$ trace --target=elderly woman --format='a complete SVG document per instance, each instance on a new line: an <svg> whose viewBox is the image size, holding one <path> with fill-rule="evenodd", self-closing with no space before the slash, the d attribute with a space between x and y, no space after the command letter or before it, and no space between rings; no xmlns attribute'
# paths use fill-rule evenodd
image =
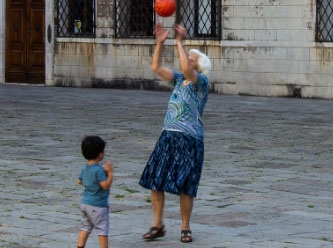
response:
<svg viewBox="0 0 333 248"><path fill-rule="evenodd" d="M209 59L206 55L195 49L191 49L188 55L183 47L182 42L186 35L186 31L184 27L180 25L175 26L176 37L175 37L182 73L172 70L161 65L160 60L163 45L168 35L169 31L163 29L162 25L158 23L155 27L154 31L157 43L154 52L151 67L152 71L158 75L164 80L170 82L174 87L173 91L170 97L164 122L162 134L157 142L155 147L142 174L139 184L144 187L151 190L151 197L154 221L150 231L143 235L144 240L152 240L164 236L166 232L163 221L163 212L165 196L165 192L180 195L180 210L182 222L181 229L181 242L192 242L192 235L190 227L190 221L193 205L194 198L196 197L202 169L204 156L204 138L202 118L203 111L207 100L209 89L209 83L207 75L212 66Z"/></svg>

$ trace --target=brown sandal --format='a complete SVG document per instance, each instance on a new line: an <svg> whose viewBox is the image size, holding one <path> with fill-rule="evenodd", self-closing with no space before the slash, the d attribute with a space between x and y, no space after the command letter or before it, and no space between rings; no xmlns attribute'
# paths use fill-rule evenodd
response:
<svg viewBox="0 0 333 248"><path fill-rule="evenodd" d="M150 232L145 233L143 236L144 239L147 240L155 240L156 238L163 237L165 235L166 231L164 228L164 226L163 224L160 228L156 227L151 227L149 231Z"/></svg>
<svg viewBox="0 0 333 248"><path fill-rule="evenodd" d="M187 243L192 242L192 234L191 230L182 230L181 233L181 237L180 241L184 243Z"/></svg>

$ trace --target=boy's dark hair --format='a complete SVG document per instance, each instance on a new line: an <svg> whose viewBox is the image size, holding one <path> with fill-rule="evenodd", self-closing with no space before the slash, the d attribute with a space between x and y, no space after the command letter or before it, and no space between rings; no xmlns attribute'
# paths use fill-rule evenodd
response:
<svg viewBox="0 0 333 248"><path fill-rule="evenodd" d="M87 160L91 160L96 159L99 155L99 154L104 152L104 147L105 149L106 142L99 137L97 136L85 136L81 144L81 150L83 155Z"/></svg>

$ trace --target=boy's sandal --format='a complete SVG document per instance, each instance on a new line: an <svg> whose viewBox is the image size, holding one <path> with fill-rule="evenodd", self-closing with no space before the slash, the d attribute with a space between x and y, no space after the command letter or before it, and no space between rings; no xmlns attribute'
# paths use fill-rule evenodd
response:
<svg viewBox="0 0 333 248"><path fill-rule="evenodd" d="M181 237L180 241L184 243L187 243L192 242L192 234L191 230L182 230L181 233Z"/></svg>
<svg viewBox="0 0 333 248"><path fill-rule="evenodd" d="M162 237L165 235L166 231L164 228L164 226L163 224L160 228L156 227L151 227L149 231L150 232L148 232L143 235L143 238L146 240L153 240L157 238Z"/></svg>

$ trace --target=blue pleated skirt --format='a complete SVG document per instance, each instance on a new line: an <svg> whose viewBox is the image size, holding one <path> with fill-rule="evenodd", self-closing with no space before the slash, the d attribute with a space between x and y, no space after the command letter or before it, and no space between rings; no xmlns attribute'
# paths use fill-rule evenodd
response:
<svg viewBox="0 0 333 248"><path fill-rule="evenodd" d="M178 195L182 193L194 197L196 197L202 169L204 157L204 146L203 141L194 138L182 132L164 130L159 138L143 172L139 184L143 187L152 190L172 193Z"/></svg>

